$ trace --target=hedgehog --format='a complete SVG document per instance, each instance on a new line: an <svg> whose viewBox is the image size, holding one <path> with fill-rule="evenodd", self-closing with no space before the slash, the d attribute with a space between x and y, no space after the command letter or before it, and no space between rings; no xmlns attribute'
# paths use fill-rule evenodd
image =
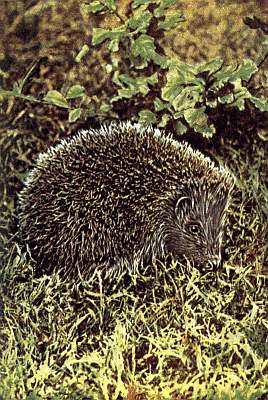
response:
<svg viewBox="0 0 268 400"><path fill-rule="evenodd" d="M72 137L63 140L39 155L34 168L28 174L24 187L19 195L19 207L18 212L20 237L27 247L28 252L38 271L48 273L56 269L63 271L67 276L89 278L98 267L106 276L113 277L125 271L132 275L141 270L144 266L157 260L164 260L170 256L176 260L188 259L199 269L218 269L221 259L221 248L226 212L235 180L225 166L220 166L187 143L176 141L171 134L152 127L129 122L112 122L97 129L81 130Z"/></svg>

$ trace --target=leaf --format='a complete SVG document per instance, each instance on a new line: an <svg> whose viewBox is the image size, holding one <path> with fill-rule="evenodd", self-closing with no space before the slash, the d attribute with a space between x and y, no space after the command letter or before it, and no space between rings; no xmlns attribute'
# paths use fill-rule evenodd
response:
<svg viewBox="0 0 268 400"><path fill-rule="evenodd" d="M85 3L83 3L80 7L81 14L82 13L87 13L85 14L92 13L96 13L105 9L106 8L109 10L114 10L116 9L115 2L114 0L104 0L100 1L98 0L94 0L96 1L91 1L89 4Z"/></svg>
<svg viewBox="0 0 268 400"><path fill-rule="evenodd" d="M249 80L254 73L258 71L258 67L257 66L252 60L248 59L249 60L243 60L242 64L239 66L237 70L235 75L242 80L247 81Z"/></svg>
<svg viewBox="0 0 268 400"><path fill-rule="evenodd" d="M102 2L98 1L93 1L89 4L84 3L82 5L81 3L80 9L81 13L84 14L92 13L96 13L104 9L105 7L105 6Z"/></svg>
<svg viewBox="0 0 268 400"><path fill-rule="evenodd" d="M222 58L218 57L206 63L203 63L197 66L197 73L207 72L210 74L208 74L209 76L214 73L218 71L222 66L224 62L224 61Z"/></svg>
<svg viewBox="0 0 268 400"><path fill-rule="evenodd" d="M218 98L219 102L222 104L229 104L234 102L234 95L235 94L232 93L228 94L224 96Z"/></svg>
<svg viewBox="0 0 268 400"><path fill-rule="evenodd" d="M212 137L216 132L215 126L211 124L212 125L201 126L203 127L199 127L193 128L197 131L195 132L201 133L203 137L208 139Z"/></svg>
<svg viewBox="0 0 268 400"><path fill-rule="evenodd" d="M133 78L128 75L124 74L119 75L115 73L113 81L122 88L118 90L118 96L113 97L112 101L116 101L122 98L130 98L137 94L147 95L150 90L148 84L153 85L158 82L158 77L157 72L148 77L141 77Z"/></svg>
<svg viewBox="0 0 268 400"><path fill-rule="evenodd" d="M156 2L156 0L134 0L132 4L132 8L134 9L139 7L140 6L147 6L147 7L151 4L155 4Z"/></svg>
<svg viewBox="0 0 268 400"><path fill-rule="evenodd" d="M43 99L45 102L61 107L65 108L69 108L69 107L68 103L63 95L59 92L55 90L50 90Z"/></svg>
<svg viewBox="0 0 268 400"><path fill-rule="evenodd" d="M156 8L154 12L155 17L160 17L165 15L166 13L166 9L176 4L177 0L163 0L159 1L160 6Z"/></svg>
<svg viewBox="0 0 268 400"><path fill-rule="evenodd" d="M224 86L224 83L229 82L233 83L234 82L239 79L243 80L244 81L248 81L251 77L258 69L255 63L251 60L243 60L243 61L239 66L233 65L224 66L218 71L213 75L213 77L215 81L214 85L212 87L220 88Z"/></svg>
<svg viewBox="0 0 268 400"><path fill-rule="evenodd" d="M33 72L40 60L38 61L33 63L23 78L18 80L18 82L14 82L13 87L13 92L17 94L22 94L23 89L25 84L29 78L32 74Z"/></svg>
<svg viewBox="0 0 268 400"><path fill-rule="evenodd" d="M12 92L15 96L19 96L21 93L21 86L20 81L17 82L16 80L13 84L13 87Z"/></svg>
<svg viewBox="0 0 268 400"><path fill-rule="evenodd" d="M116 40L120 41L123 37L125 37L127 33L125 27L119 27L112 30L101 28L93 28L92 39L92 43L93 45L97 45L108 39L112 40Z"/></svg>
<svg viewBox="0 0 268 400"><path fill-rule="evenodd" d="M146 61L154 61L155 64L159 65L163 68L167 68L167 61L165 57L160 55L156 52L156 48L154 43L154 39L150 36L145 34L141 34L137 39L132 41L130 50L134 57L141 57Z"/></svg>
<svg viewBox="0 0 268 400"><path fill-rule="evenodd" d="M119 49L119 45L120 41L117 37L116 39L111 40L109 46L109 50L112 52L117 52Z"/></svg>
<svg viewBox="0 0 268 400"><path fill-rule="evenodd" d="M195 75L196 71L196 68L190 65L180 62L175 62L170 65L168 72L166 76L167 81L161 92L162 99L170 103L173 107L176 112L176 118L182 117L183 110L191 108L195 108L196 103L203 100L203 97L205 89L205 81Z"/></svg>
<svg viewBox="0 0 268 400"><path fill-rule="evenodd" d="M183 85L183 86L192 84L193 85L199 86L203 86L205 85L205 81L203 79L196 76L197 72L196 67L186 63L175 61L177 62L173 62L169 65L169 69L167 75L167 86L170 87L174 85L178 86L179 85Z"/></svg>
<svg viewBox="0 0 268 400"><path fill-rule="evenodd" d="M69 112L68 120L71 124L72 123L76 121L80 118L81 114L81 108L78 108L74 109Z"/></svg>
<svg viewBox="0 0 268 400"><path fill-rule="evenodd" d="M106 114L110 112L111 110L111 104L103 102L100 107L100 112Z"/></svg>
<svg viewBox="0 0 268 400"><path fill-rule="evenodd" d="M143 110L139 112L139 122L143 124L151 124L156 123L156 117L154 113L152 111L148 110Z"/></svg>
<svg viewBox="0 0 268 400"><path fill-rule="evenodd" d="M102 1L108 9L112 10L116 10L116 7L115 0L102 0Z"/></svg>
<svg viewBox="0 0 268 400"><path fill-rule="evenodd" d="M168 108L170 104L162 102L162 100L158 98L155 98L154 103L154 107L156 112L158 112Z"/></svg>
<svg viewBox="0 0 268 400"><path fill-rule="evenodd" d="M84 95L85 93L85 88L83 86L79 85L74 85L69 88L69 89L66 96L66 99L72 99L80 97Z"/></svg>
<svg viewBox="0 0 268 400"><path fill-rule="evenodd" d="M196 108L188 109L184 112L185 119L192 128L195 125L203 126L206 125L207 121L207 116L205 113L205 107L202 107L195 109Z"/></svg>
<svg viewBox="0 0 268 400"><path fill-rule="evenodd" d="M259 98L252 96L250 99L251 102L259 109L264 112L268 112L268 101L264 98Z"/></svg>
<svg viewBox="0 0 268 400"><path fill-rule="evenodd" d="M251 98L251 95L247 88L242 85L242 83L241 79L237 79L233 84L231 84L232 91L230 93L227 89L227 92L222 95L217 97L218 102L222 104L231 104L234 108L234 106L238 108L241 111L245 109L245 100ZM224 85L227 86L228 84Z"/></svg>
<svg viewBox="0 0 268 400"><path fill-rule="evenodd" d="M158 29L169 30L176 27L180 22L185 21L185 19L183 15L181 15L174 11L175 12L170 13L165 17L164 21L159 21L158 24Z"/></svg>
<svg viewBox="0 0 268 400"><path fill-rule="evenodd" d="M85 44L86 45L83 45L81 49L75 58L75 60L78 64L80 62L89 51L89 46Z"/></svg>
<svg viewBox="0 0 268 400"><path fill-rule="evenodd" d="M197 102L202 102L203 87L197 86L199 85L196 85L192 86L188 86L184 88L181 89L180 93L175 97L171 103L175 111L180 112L181 112L186 109L190 108L194 108Z"/></svg>
<svg viewBox="0 0 268 400"><path fill-rule="evenodd" d="M37 102L39 103L42 102L33 96L31 95L26 95L20 94L22 95L14 96L20 98L24 100L32 102Z"/></svg>
<svg viewBox="0 0 268 400"><path fill-rule="evenodd" d="M191 127L197 132L202 134L203 136L208 138L212 136L215 132L215 127L212 125L208 125L208 118L206 114L205 113L206 108L205 107L201 107L199 108L189 109L184 112L184 116L190 127Z"/></svg>
<svg viewBox="0 0 268 400"><path fill-rule="evenodd" d="M166 127L167 123L171 120L171 115L169 114L163 114L161 120L158 125L160 127Z"/></svg>
<svg viewBox="0 0 268 400"><path fill-rule="evenodd" d="M131 18L127 21L127 25L130 29L135 31L135 33L142 32L146 32L151 20L153 16L149 11L145 11L141 6L136 12L132 18Z"/></svg>
<svg viewBox="0 0 268 400"><path fill-rule="evenodd" d="M245 109L245 101L246 99L250 99L252 97L250 93L247 89L246 87L242 86L242 83L240 79L236 81L234 85L234 100L232 104L232 106L235 106L241 111Z"/></svg>
<svg viewBox="0 0 268 400"><path fill-rule="evenodd" d="M145 34L141 34L137 39L132 42L131 49L132 54L136 57L140 56L146 60L151 60L154 55L155 51L155 47L154 40L151 36Z"/></svg>
<svg viewBox="0 0 268 400"><path fill-rule="evenodd" d="M176 131L179 135L183 135L187 132L187 128L182 122L178 120L176 123L175 127Z"/></svg>

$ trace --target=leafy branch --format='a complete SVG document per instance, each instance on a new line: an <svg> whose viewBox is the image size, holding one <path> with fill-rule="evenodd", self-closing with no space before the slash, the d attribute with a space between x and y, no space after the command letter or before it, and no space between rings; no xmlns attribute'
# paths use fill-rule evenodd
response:
<svg viewBox="0 0 268 400"><path fill-rule="evenodd" d="M88 3L81 3L81 13L91 14L116 15L119 24L113 29L101 27L93 27L92 38L92 46L106 46L110 53L110 61L105 67L110 79L114 95L102 102L95 114L108 117L111 113L127 115L126 117L137 119L142 123L153 123L165 128L169 123L176 129L178 134L184 134L190 129L207 138L213 137L216 130L211 115L217 116L220 108L244 110L247 104L263 112L268 112L268 102L265 98L252 95L249 88L250 81L258 71L263 61L267 56L267 35L264 42L265 54L263 52L259 63L248 59L237 65L225 65L223 59L217 58L205 63L194 65L187 64L177 59L172 59L166 56L161 40L166 31L174 28L180 23L184 21L183 15L176 8L177 0L133 0L129 16L122 16L117 7L115 0L95 0ZM83 100L87 96L84 87L78 84L72 86L67 92L51 90L40 100L32 96L23 94L24 85L32 74L33 66L22 80L14 83L12 91L0 89L0 98L13 97L28 101L50 104L67 109L69 113L69 122L73 122L81 118L83 107ZM245 21L252 29L260 29L266 33L267 26L256 18ZM90 48L89 44L84 44L74 59L79 63L88 54Z"/></svg>
<svg viewBox="0 0 268 400"><path fill-rule="evenodd" d="M237 108L241 111L245 110L246 103L250 102L253 106L263 112L268 111L268 103L266 99L253 96L248 89L248 83L258 70L258 66L254 61L247 59L238 65L225 65L221 58L217 58L206 63L195 65L191 65L166 57L163 49L157 40L159 31L169 30L175 27L184 20L183 16L172 8L177 2L172 0L159 1L137 0L132 3L132 14L128 20L122 20L120 25L115 29L93 28L92 45L98 46L106 42L113 58L112 53L117 53L119 58L124 58L124 64L129 66L128 71L121 72L119 61L110 65L110 71L117 94L110 101L111 110L116 102L134 101L140 103L139 121L145 123L155 123L164 128L170 122L174 122L178 133L183 134L190 128L205 137L212 137L215 132L215 127L209 117L210 111L214 109L216 113L219 105L229 108ZM103 1L95 1L87 11L97 14L106 10L110 12L116 9L115 2L110 2L109 6ZM148 75L148 71L152 69L153 65L154 75ZM150 96L150 104L146 101Z"/></svg>

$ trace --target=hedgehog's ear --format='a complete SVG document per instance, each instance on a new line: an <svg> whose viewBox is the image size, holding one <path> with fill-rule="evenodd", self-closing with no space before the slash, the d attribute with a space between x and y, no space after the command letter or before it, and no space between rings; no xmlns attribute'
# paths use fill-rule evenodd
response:
<svg viewBox="0 0 268 400"><path fill-rule="evenodd" d="M179 215L182 210L185 210L186 207L192 206L192 201L190 197L188 196L182 196L178 198L175 205L175 214L178 215Z"/></svg>

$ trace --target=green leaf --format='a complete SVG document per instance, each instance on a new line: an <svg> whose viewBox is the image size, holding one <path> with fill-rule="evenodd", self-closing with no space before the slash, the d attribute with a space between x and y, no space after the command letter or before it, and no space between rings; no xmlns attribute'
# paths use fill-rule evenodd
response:
<svg viewBox="0 0 268 400"><path fill-rule="evenodd" d="M197 66L197 71L196 71L198 74L204 72L209 72L209 76L214 73L218 71L222 66L224 62L224 61L222 58L218 57L206 63L203 63Z"/></svg>
<svg viewBox="0 0 268 400"><path fill-rule="evenodd" d="M55 90L50 90L43 99L45 102L61 107L65 108L69 108L69 107L68 103L63 95L59 92Z"/></svg>
<svg viewBox="0 0 268 400"><path fill-rule="evenodd" d="M112 101L116 101L122 98L130 98L138 94L146 95L149 93L150 89L148 85L155 85L158 81L158 77L157 73L155 73L148 77L139 77L133 78L128 75L124 74L118 75L120 74L115 74L113 80L113 81L122 88L118 90L118 96L113 97Z"/></svg>
<svg viewBox="0 0 268 400"><path fill-rule="evenodd" d="M206 125L207 121L207 116L205 113L205 107L201 107L196 109L194 108L185 110L184 115L185 118L189 125L192 127L195 125L202 126Z"/></svg>
<svg viewBox="0 0 268 400"><path fill-rule="evenodd" d="M197 72L196 67L182 62L177 61L175 62L170 63L169 68L167 75L167 89L172 87L173 86L178 86L183 85L184 88L187 85L191 85L200 86L204 87L205 83L205 81L199 77L196 76Z"/></svg>
<svg viewBox="0 0 268 400"><path fill-rule="evenodd" d="M92 13L96 13L104 9L105 7L105 6L102 2L98 1L93 1L89 4L85 3L81 4L80 9L81 13L84 14Z"/></svg>
<svg viewBox="0 0 268 400"><path fill-rule="evenodd" d="M205 81L199 77L196 76L197 71L196 67L180 62L175 61L170 64L168 72L166 76L167 81L161 92L162 99L166 101L171 104L175 112L174 115L175 118L181 118L184 114L185 110L191 109L195 109L196 103L199 102L203 102L204 98L205 88Z"/></svg>
<svg viewBox="0 0 268 400"><path fill-rule="evenodd" d="M32 102L36 102L40 103L40 100L39 100L33 96L31 95L26 95L20 94L22 95L14 96L20 98L23 100L29 101Z"/></svg>
<svg viewBox="0 0 268 400"><path fill-rule="evenodd" d="M234 100L232 104L232 106L235 106L241 111L245 109L245 101L246 99L250 99L252 97L250 93L247 89L246 87L242 86L242 82L241 79L238 79L234 84Z"/></svg>
<svg viewBox="0 0 268 400"><path fill-rule="evenodd" d="M142 124L149 124L156 123L156 117L154 113L152 111L148 110L143 110L139 112L139 122Z"/></svg>
<svg viewBox="0 0 268 400"><path fill-rule="evenodd" d="M83 45L81 49L75 58L75 60L78 64L80 62L89 51L89 46L85 44L86 45Z"/></svg>
<svg viewBox="0 0 268 400"><path fill-rule="evenodd" d="M109 44L109 50L112 52L117 52L119 49L119 45L120 41L117 37L116 39L111 40Z"/></svg>
<svg viewBox="0 0 268 400"><path fill-rule="evenodd" d="M21 95L23 91L24 86L27 81L32 74L38 63L38 61L35 61L28 70L23 78L18 80L18 81L13 83L13 91L14 95Z"/></svg>
<svg viewBox="0 0 268 400"><path fill-rule="evenodd" d="M158 98L155 98L154 103L154 107L156 112L162 111L163 110L169 108L169 104L167 103L162 102L162 100Z"/></svg>
<svg viewBox="0 0 268 400"><path fill-rule="evenodd" d="M200 127L194 128L196 131L197 132L201 133L203 137L208 139L212 137L216 132L215 126L211 124L211 125L204 126Z"/></svg>
<svg viewBox="0 0 268 400"><path fill-rule="evenodd" d="M111 104L103 102L100 107L100 112L106 114L110 112L111 110Z"/></svg>
<svg viewBox="0 0 268 400"><path fill-rule="evenodd" d="M160 17L165 15L166 14L166 10L170 7L176 4L177 0L162 0L158 2L160 3L159 7L156 8L154 12L155 17Z"/></svg>
<svg viewBox="0 0 268 400"><path fill-rule="evenodd" d="M132 54L136 57L140 56L146 60L151 60L155 52L155 48L154 39L150 36L145 34L141 34L143 35L138 36L138 38L132 42L131 50Z"/></svg>
<svg viewBox="0 0 268 400"><path fill-rule="evenodd" d="M229 104L234 102L234 94L232 93L226 95L225 96L219 97L218 96L218 101L222 104Z"/></svg>
<svg viewBox="0 0 268 400"><path fill-rule="evenodd" d="M13 84L13 88L12 91L15 96L19 96L21 93L21 86L20 81L17 82L16 80Z"/></svg>
<svg viewBox="0 0 268 400"><path fill-rule="evenodd" d="M251 60L243 60L243 61L239 66L235 65L232 65L224 66L218 71L213 75L215 82L212 87L219 88L223 87L226 82L230 82L232 83L239 79L243 80L244 81L248 81L251 77L258 69L255 63Z"/></svg>
<svg viewBox="0 0 268 400"><path fill-rule="evenodd" d="M116 9L115 2L114 0L104 0L100 1L98 0L94 0L96 1L91 1L89 4L85 3L83 3L80 7L81 14L82 13L87 13L85 14L92 13L96 13L105 9L106 8L109 10L114 10Z"/></svg>
<svg viewBox="0 0 268 400"><path fill-rule="evenodd" d="M103 2L107 8L111 10L116 10L116 7L115 0L102 0L102 4Z"/></svg>
<svg viewBox="0 0 268 400"><path fill-rule="evenodd" d="M187 132L187 128L182 122L178 120L176 123L175 127L176 131L179 135L183 135Z"/></svg>
<svg viewBox="0 0 268 400"><path fill-rule="evenodd" d="M241 79L241 80L248 81L254 73L258 71L258 67L257 66L252 60L248 59L249 60L243 60L242 64L239 66L236 72L237 77Z"/></svg>
<svg viewBox="0 0 268 400"><path fill-rule="evenodd" d="M264 112L268 112L268 101L264 98L259 98L252 96L250 99L251 102L259 109Z"/></svg>
<svg viewBox="0 0 268 400"><path fill-rule="evenodd" d="M72 123L76 121L80 118L81 114L81 108L78 108L74 109L69 112L68 120L71 124Z"/></svg>
<svg viewBox="0 0 268 400"><path fill-rule="evenodd" d="M202 134L203 136L208 138L212 136L215 132L215 127L212 125L208 125L208 118L206 114L205 113L206 107L199 107L201 108L196 108L185 110L184 115L185 119L189 125L191 127L197 132Z"/></svg>
<svg viewBox="0 0 268 400"><path fill-rule="evenodd" d="M166 68L167 66L167 61L165 57L160 55L156 52L156 48L154 43L154 39L150 36L145 34L141 34L137 39L132 41L131 46L131 53L132 53L134 57L141 57L146 61L152 61L156 64L161 66L162 68Z"/></svg>
<svg viewBox="0 0 268 400"><path fill-rule="evenodd" d="M83 86L79 85L74 85L69 88L69 89L66 96L66 99L72 99L80 97L84 95L85 93L85 88Z"/></svg>
<svg viewBox="0 0 268 400"><path fill-rule="evenodd" d="M146 32L151 20L153 16L150 12L145 10L141 7L135 12L134 16L127 21L127 26L136 33L141 32Z"/></svg>
<svg viewBox="0 0 268 400"><path fill-rule="evenodd" d="M108 39L112 40L116 40L120 41L123 37L125 37L127 33L125 27L119 27L112 30L100 28L93 28L92 39L92 43L93 45L97 45Z"/></svg>
<svg viewBox="0 0 268 400"><path fill-rule="evenodd" d="M163 114L161 118L161 120L158 125L158 126L164 128L162 127L166 127L167 123L171 120L171 115L169 114Z"/></svg>
<svg viewBox="0 0 268 400"><path fill-rule="evenodd" d="M140 6L147 6L147 7L151 4L155 4L156 2L156 0L134 0L132 4L132 8L134 9Z"/></svg>
<svg viewBox="0 0 268 400"><path fill-rule="evenodd" d="M162 99L168 102L173 106L175 111L181 111L189 108L193 108L198 101L202 101L202 97L205 89L204 87L205 81L195 76L195 68L190 65L176 62L175 64L170 65L170 67L166 77L167 79L166 85L162 89Z"/></svg>
<svg viewBox="0 0 268 400"><path fill-rule="evenodd" d="M185 18L181 15L174 11L171 13L167 14L164 20L165 21L159 21L158 24L158 28L161 29L165 30L169 30L176 27L180 22L185 21Z"/></svg>
<svg viewBox="0 0 268 400"><path fill-rule="evenodd" d="M171 103L173 107L176 112L181 112L186 109L190 108L194 108L197 102L202 102L203 98L202 96L203 94L203 87L201 87L197 85L192 85L194 86L190 86L183 88L181 86L181 91L177 95L172 101Z"/></svg>
<svg viewBox="0 0 268 400"><path fill-rule="evenodd" d="M234 108L234 106L238 108L241 111L245 109L245 100L251 98L251 94L250 93L247 89L246 87L242 86L242 82L241 79L237 79L232 85L233 85L233 90L232 92L217 98L219 103L226 104L231 104Z"/></svg>

